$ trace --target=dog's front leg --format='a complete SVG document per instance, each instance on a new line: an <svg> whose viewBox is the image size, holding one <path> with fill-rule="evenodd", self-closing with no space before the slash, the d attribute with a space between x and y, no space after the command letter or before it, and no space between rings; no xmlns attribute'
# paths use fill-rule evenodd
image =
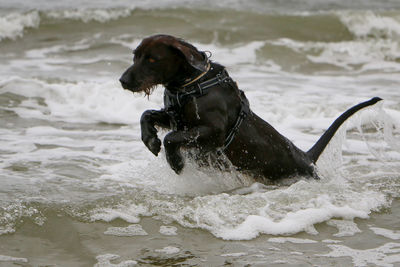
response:
<svg viewBox="0 0 400 267"><path fill-rule="evenodd" d="M217 147L223 144L223 139L222 135L218 134L213 128L204 126L200 126L186 131L173 131L167 134L164 139L164 144L166 156L167 161L172 169L179 175L184 166L184 160L181 153L180 148L183 147L190 147L199 146L201 149L207 147Z"/></svg>
<svg viewBox="0 0 400 267"><path fill-rule="evenodd" d="M168 114L163 110L146 110L142 115L140 120L141 130L141 137L143 142L146 146L153 154L157 156L160 151L161 147L161 140L157 136L157 130L154 125L157 125L165 128L169 128L170 123Z"/></svg>

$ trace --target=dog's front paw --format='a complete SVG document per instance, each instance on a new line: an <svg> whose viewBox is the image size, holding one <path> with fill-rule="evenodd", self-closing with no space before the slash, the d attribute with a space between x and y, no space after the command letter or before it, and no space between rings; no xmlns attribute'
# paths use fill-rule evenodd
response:
<svg viewBox="0 0 400 267"><path fill-rule="evenodd" d="M176 172L175 173L179 175L181 173L184 166L184 162L183 157L179 154L181 153L175 153L171 155L172 154L167 153L166 155L167 161L172 169Z"/></svg>
<svg viewBox="0 0 400 267"><path fill-rule="evenodd" d="M157 156L161 149L161 141L160 139L156 137L151 137L153 138L150 138L144 142L147 148L156 156Z"/></svg>

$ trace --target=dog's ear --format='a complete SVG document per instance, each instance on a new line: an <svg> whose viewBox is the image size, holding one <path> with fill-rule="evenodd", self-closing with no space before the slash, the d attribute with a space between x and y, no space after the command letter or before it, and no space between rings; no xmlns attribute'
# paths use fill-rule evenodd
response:
<svg viewBox="0 0 400 267"><path fill-rule="evenodd" d="M203 72L207 71L208 63L208 59L205 53L203 52L198 51L195 47L181 40L178 40L171 45L180 52L185 58L188 63L193 67Z"/></svg>

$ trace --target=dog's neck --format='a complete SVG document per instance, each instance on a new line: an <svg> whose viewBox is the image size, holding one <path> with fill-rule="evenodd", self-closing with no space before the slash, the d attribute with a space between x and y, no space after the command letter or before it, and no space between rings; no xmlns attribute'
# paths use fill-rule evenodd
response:
<svg viewBox="0 0 400 267"><path fill-rule="evenodd" d="M203 72L194 68L190 68L190 71L182 70L179 75L178 75L171 81L165 84L165 88L171 92L184 92L186 87L205 80L212 78L219 73L220 70L224 67L220 65L211 61L209 61L207 66L206 71Z"/></svg>
<svg viewBox="0 0 400 267"><path fill-rule="evenodd" d="M211 67L211 64L208 60L206 70L198 75L198 76L194 78L190 78L186 80L188 81L180 87L183 88L193 84L207 74Z"/></svg>

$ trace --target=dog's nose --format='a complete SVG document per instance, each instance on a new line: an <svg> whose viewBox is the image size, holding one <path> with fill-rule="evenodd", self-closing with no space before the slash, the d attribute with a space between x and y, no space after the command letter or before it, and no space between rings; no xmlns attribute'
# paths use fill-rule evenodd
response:
<svg viewBox="0 0 400 267"><path fill-rule="evenodd" d="M127 81L125 81L124 77L121 77L119 80L121 84L121 85L124 89L128 89L128 85Z"/></svg>

